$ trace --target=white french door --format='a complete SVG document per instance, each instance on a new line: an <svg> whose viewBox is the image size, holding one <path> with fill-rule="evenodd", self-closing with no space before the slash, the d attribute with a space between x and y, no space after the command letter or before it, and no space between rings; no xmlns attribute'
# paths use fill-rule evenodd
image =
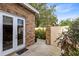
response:
<svg viewBox="0 0 79 59"><path fill-rule="evenodd" d="M21 17L16 16L5 12L0 12L0 55L6 55L11 53L17 50L21 49L25 47L25 19Z"/></svg>

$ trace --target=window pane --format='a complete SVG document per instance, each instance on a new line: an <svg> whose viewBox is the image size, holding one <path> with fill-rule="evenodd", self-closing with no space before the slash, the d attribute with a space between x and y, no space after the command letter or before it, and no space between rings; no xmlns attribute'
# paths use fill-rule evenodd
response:
<svg viewBox="0 0 79 59"><path fill-rule="evenodd" d="M12 25L13 24L12 21L13 23L12 17L4 16L3 17L4 21L3 19L3 24L8 25Z"/></svg>
<svg viewBox="0 0 79 59"><path fill-rule="evenodd" d="M23 26L23 20L19 19L18 20L18 24L19 26Z"/></svg>
<svg viewBox="0 0 79 59"><path fill-rule="evenodd" d="M4 16L3 17L3 51L6 50L7 50L13 47L13 18L12 17Z"/></svg>
<svg viewBox="0 0 79 59"><path fill-rule="evenodd" d="M24 44L23 43L23 20L19 19L18 20L18 24L17 28L18 40L18 45Z"/></svg>

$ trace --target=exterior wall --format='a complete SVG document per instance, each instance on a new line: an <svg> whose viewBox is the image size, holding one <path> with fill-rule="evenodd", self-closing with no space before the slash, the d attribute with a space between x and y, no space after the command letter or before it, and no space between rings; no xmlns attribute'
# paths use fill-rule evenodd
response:
<svg viewBox="0 0 79 59"><path fill-rule="evenodd" d="M47 40L46 38L47 42L50 42L46 44L57 45L57 41L56 41L59 36L61 35L64 30L65 29L69 27L67 26L55 26L48 28L49 29L45 32L48 32L46 34Z"/></svg>
<svg viewBox="0 0 79 59"><path fill-rule="evenodd" d="M67 30L68 26L53 26L55 27L51 27L51 45L57 45L58 41L57 43L58 40L56 39L61 36L62 32L66 32L65 31L66 28Z"/></svg>
<svg viewBox="0 0 79 59"><path fill-rule="evenodd" d="M49 26L47 26L46 31L46 44L50 45L51 43L51 33L50 35L51 31L51 27Z"/></svg>
<svg viewBox="0 0 79 59"><path fill-rule="evenodd" d="M57 43L57 41L56 41L58 37L62 34L62 27L56 26L58 27L51 27L51 45L56 45Z"/></svg>
<svg viewBox="0 0 79 59"><path fill-rule="evenodd" d="M26 44L27 46L33 44L35 41L35 15L28 10L23 7L19 4L16 4L12 3L8 4L2 3L4 4L0 4L0 10L5 11L7 12L15 15L24 17L26 20L25 19L26 22L25 27L26 29L25 28L26 32Z"/></svg>

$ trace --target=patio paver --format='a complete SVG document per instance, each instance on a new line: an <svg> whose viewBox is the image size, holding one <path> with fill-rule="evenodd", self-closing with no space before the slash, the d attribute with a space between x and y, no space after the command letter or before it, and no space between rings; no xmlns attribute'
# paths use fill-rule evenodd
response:
<svg viewBox="0 0 79 59"><path fill-rule="evenodd" d="M53 45L47 45L45 44L45 40L38 39L37 43L34 44L28 47L29 50L25 52L22 54L20 55L23 56L60 56L61 54L60 48L57 47ZM20 56L15 53L11 55L16 56Z"/></svg>

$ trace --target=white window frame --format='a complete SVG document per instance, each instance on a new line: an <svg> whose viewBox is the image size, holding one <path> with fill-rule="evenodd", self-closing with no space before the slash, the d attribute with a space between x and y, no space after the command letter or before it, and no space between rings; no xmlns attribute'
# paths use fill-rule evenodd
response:
<svg viewBox="0 0 79 59"><path fill-rule="evenodd" d="M6 55L18 50L19 50L25 47L25 18L17 16L18 15L9 14L11 13L5 12L0 10L0 55ZM13 18L13 48L3 51L3 15L8 16ZM16 38L17 34L17 20L19 19L23 20L24 24L23 22L23 29L24 27L23 34L23 44L18 46L17 43L17 36Z"/></svg>

